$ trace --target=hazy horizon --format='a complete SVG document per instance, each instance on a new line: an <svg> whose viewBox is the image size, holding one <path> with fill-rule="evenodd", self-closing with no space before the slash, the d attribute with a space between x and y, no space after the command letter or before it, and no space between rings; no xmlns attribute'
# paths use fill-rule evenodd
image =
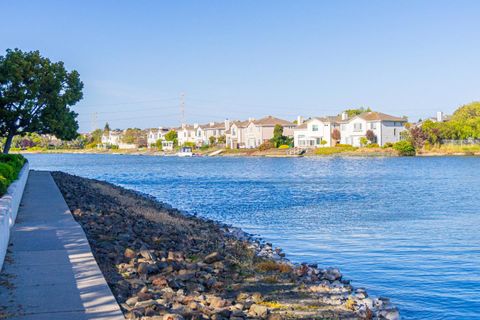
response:
<svg viewBox="0 0 480 320"><path fill-rule="evenodd" d="M424 1L420 2L352 1L333 2L305 1L248 1L236 2L214 1L205 2L193 1L162 3L151 1L128 2L106 1L99 2L89 1L73 2L51 1L34 2L14 1L0 3L0 55L4 55L6 49L39 50L41 54L55 61L62 60L68 69L78 70L84 83L84 99L73 109L79 113L80 132L90 131L95 123L100 129L107 121L112 128L174 126L180 125L180 94L185 92L185 117L187 122L196 123L272 115L291 120L300 115L306 117L338 114L343 108L364 107L399 116L408 116L411 121L435 115L436 111L451 113L459 106L479 99L480 80L475 77L480 70L480 45L478 41L480 22L477 17L480 7L478 1Z"/></svg>

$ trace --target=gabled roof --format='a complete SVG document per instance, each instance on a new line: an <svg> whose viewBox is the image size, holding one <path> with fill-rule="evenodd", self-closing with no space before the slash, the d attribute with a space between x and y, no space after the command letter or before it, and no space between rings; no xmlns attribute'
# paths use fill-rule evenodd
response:
<svg viewBox="0 0 480 320"><path fill-rule="evenodd" d="M363 119L367 121L392 121L407 122L407 119L386 114L378 112L364 112L357 116L358 117Z"/></svg>
<svg viewBox="0 0 480 320"><path fill-rule="evenodd" d="M214 123L210 123L198 126L201 127L203 129L225 129L225 123L223 122L212 122Z"/></svg>
<svg viewBox="0 0 480 320"><path fill-rule="evenodd" d="M278 124L284 126L294 126L295 124L289 121L271 116L269 116L256 120L250 121L253 123L257 126L274 126Z"/></svg>
<svg viewBox="0 0 480 320"><path fill-rule="evenodd" d="M306 129L308 125L309 122L313 120L318 120L325 123L329 122L332 123L337 123L341 122L341 117L339 116L326 116L324 117L313 117L306 120L300 125L293 129L295 130L299 130Z"/></svg>

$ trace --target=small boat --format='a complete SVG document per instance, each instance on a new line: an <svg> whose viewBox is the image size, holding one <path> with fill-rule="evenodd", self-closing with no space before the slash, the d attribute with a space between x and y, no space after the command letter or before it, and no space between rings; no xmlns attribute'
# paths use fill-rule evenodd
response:
<svg viewBox="0 0 480 320"><path fill-rule="evenodd" d="M193 155L192 148L190 147L182 147L178 153L177 152L177 156L182 157L192 157Z"/></svg>

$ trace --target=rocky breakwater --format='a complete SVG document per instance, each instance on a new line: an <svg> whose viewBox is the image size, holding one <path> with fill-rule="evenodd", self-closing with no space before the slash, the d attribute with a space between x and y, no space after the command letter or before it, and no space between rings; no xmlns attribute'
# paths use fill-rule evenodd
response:
<svg viewBox="0 0 480 320"><path fill-rule="evenodd" d="M84 228L96 259L127 319L173 320L188 319L399 319L398 310L385 298L370 298L364 289L352 287L337 268L323 269L311 264L294 264L287 260L283 252L267 243L263 243L236 229L211 221L183 214L167 205L145 196L104 182L78 177L55 171L53 176L64 196L75 218Z"/></svg>

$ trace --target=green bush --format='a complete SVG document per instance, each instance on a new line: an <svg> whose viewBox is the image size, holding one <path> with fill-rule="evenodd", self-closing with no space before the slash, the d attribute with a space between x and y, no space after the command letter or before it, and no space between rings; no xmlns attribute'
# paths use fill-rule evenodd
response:
<svg viewBox="0 0 480 320"><path fill-rule="evenodd" d="M385 148L383 149L388 148L392 148L393 147L393 143L389 142L388 142L384 144L382 148Z"/></svg>
<svg viewBox="0 0 480 320"><path fill-rule="evenodd" d="M393 147L397 152L398 150L399 155L404 156L414 156L416 153L414 146L408 141L404 140L397 142L393 145Z"/></svg>
<svg viewBox="0 0 480 320"><path fill-rule="evenodd" d="M341 143L335 145L335 147L343 148L346 147L352 147L352 145L348 144L339 144Z"/></svg>
<svg viewBox="0 0 480 320"><path fill-rule="evenodd" d="M366 146L369 148L379 148L379 145L376 143L371 143Z"/></svg>
<svg viewBox="0 0 480 320"><path fill-rule="evenodd" d="M277 148L280 149L289 149L290 148L289 145L287 145L283 144L285 145L281 145Z"/></svg>
<svg viewBox="0 0 480 320"><path fill-rule="evenodd" d="M7 179L2 176L0 176L0 196L4 194L7 190L10 183L7 180Z"/></svg>
<svg viewBox="0 0 480 320"><path fill-rule="evenodd" d="M16 171L12 166L6 163L0 163L0 176L4 177L6 179L10 182L11 182L15 179Z"/></svg>
<svg viewBox="0 0 480 320"><path fill-rule="evenodd" d="M17 179L18 175L22 168L26 160L22 155L14 154L0 154L0 196L4 194L7 190L10 183Z"/></svg>

